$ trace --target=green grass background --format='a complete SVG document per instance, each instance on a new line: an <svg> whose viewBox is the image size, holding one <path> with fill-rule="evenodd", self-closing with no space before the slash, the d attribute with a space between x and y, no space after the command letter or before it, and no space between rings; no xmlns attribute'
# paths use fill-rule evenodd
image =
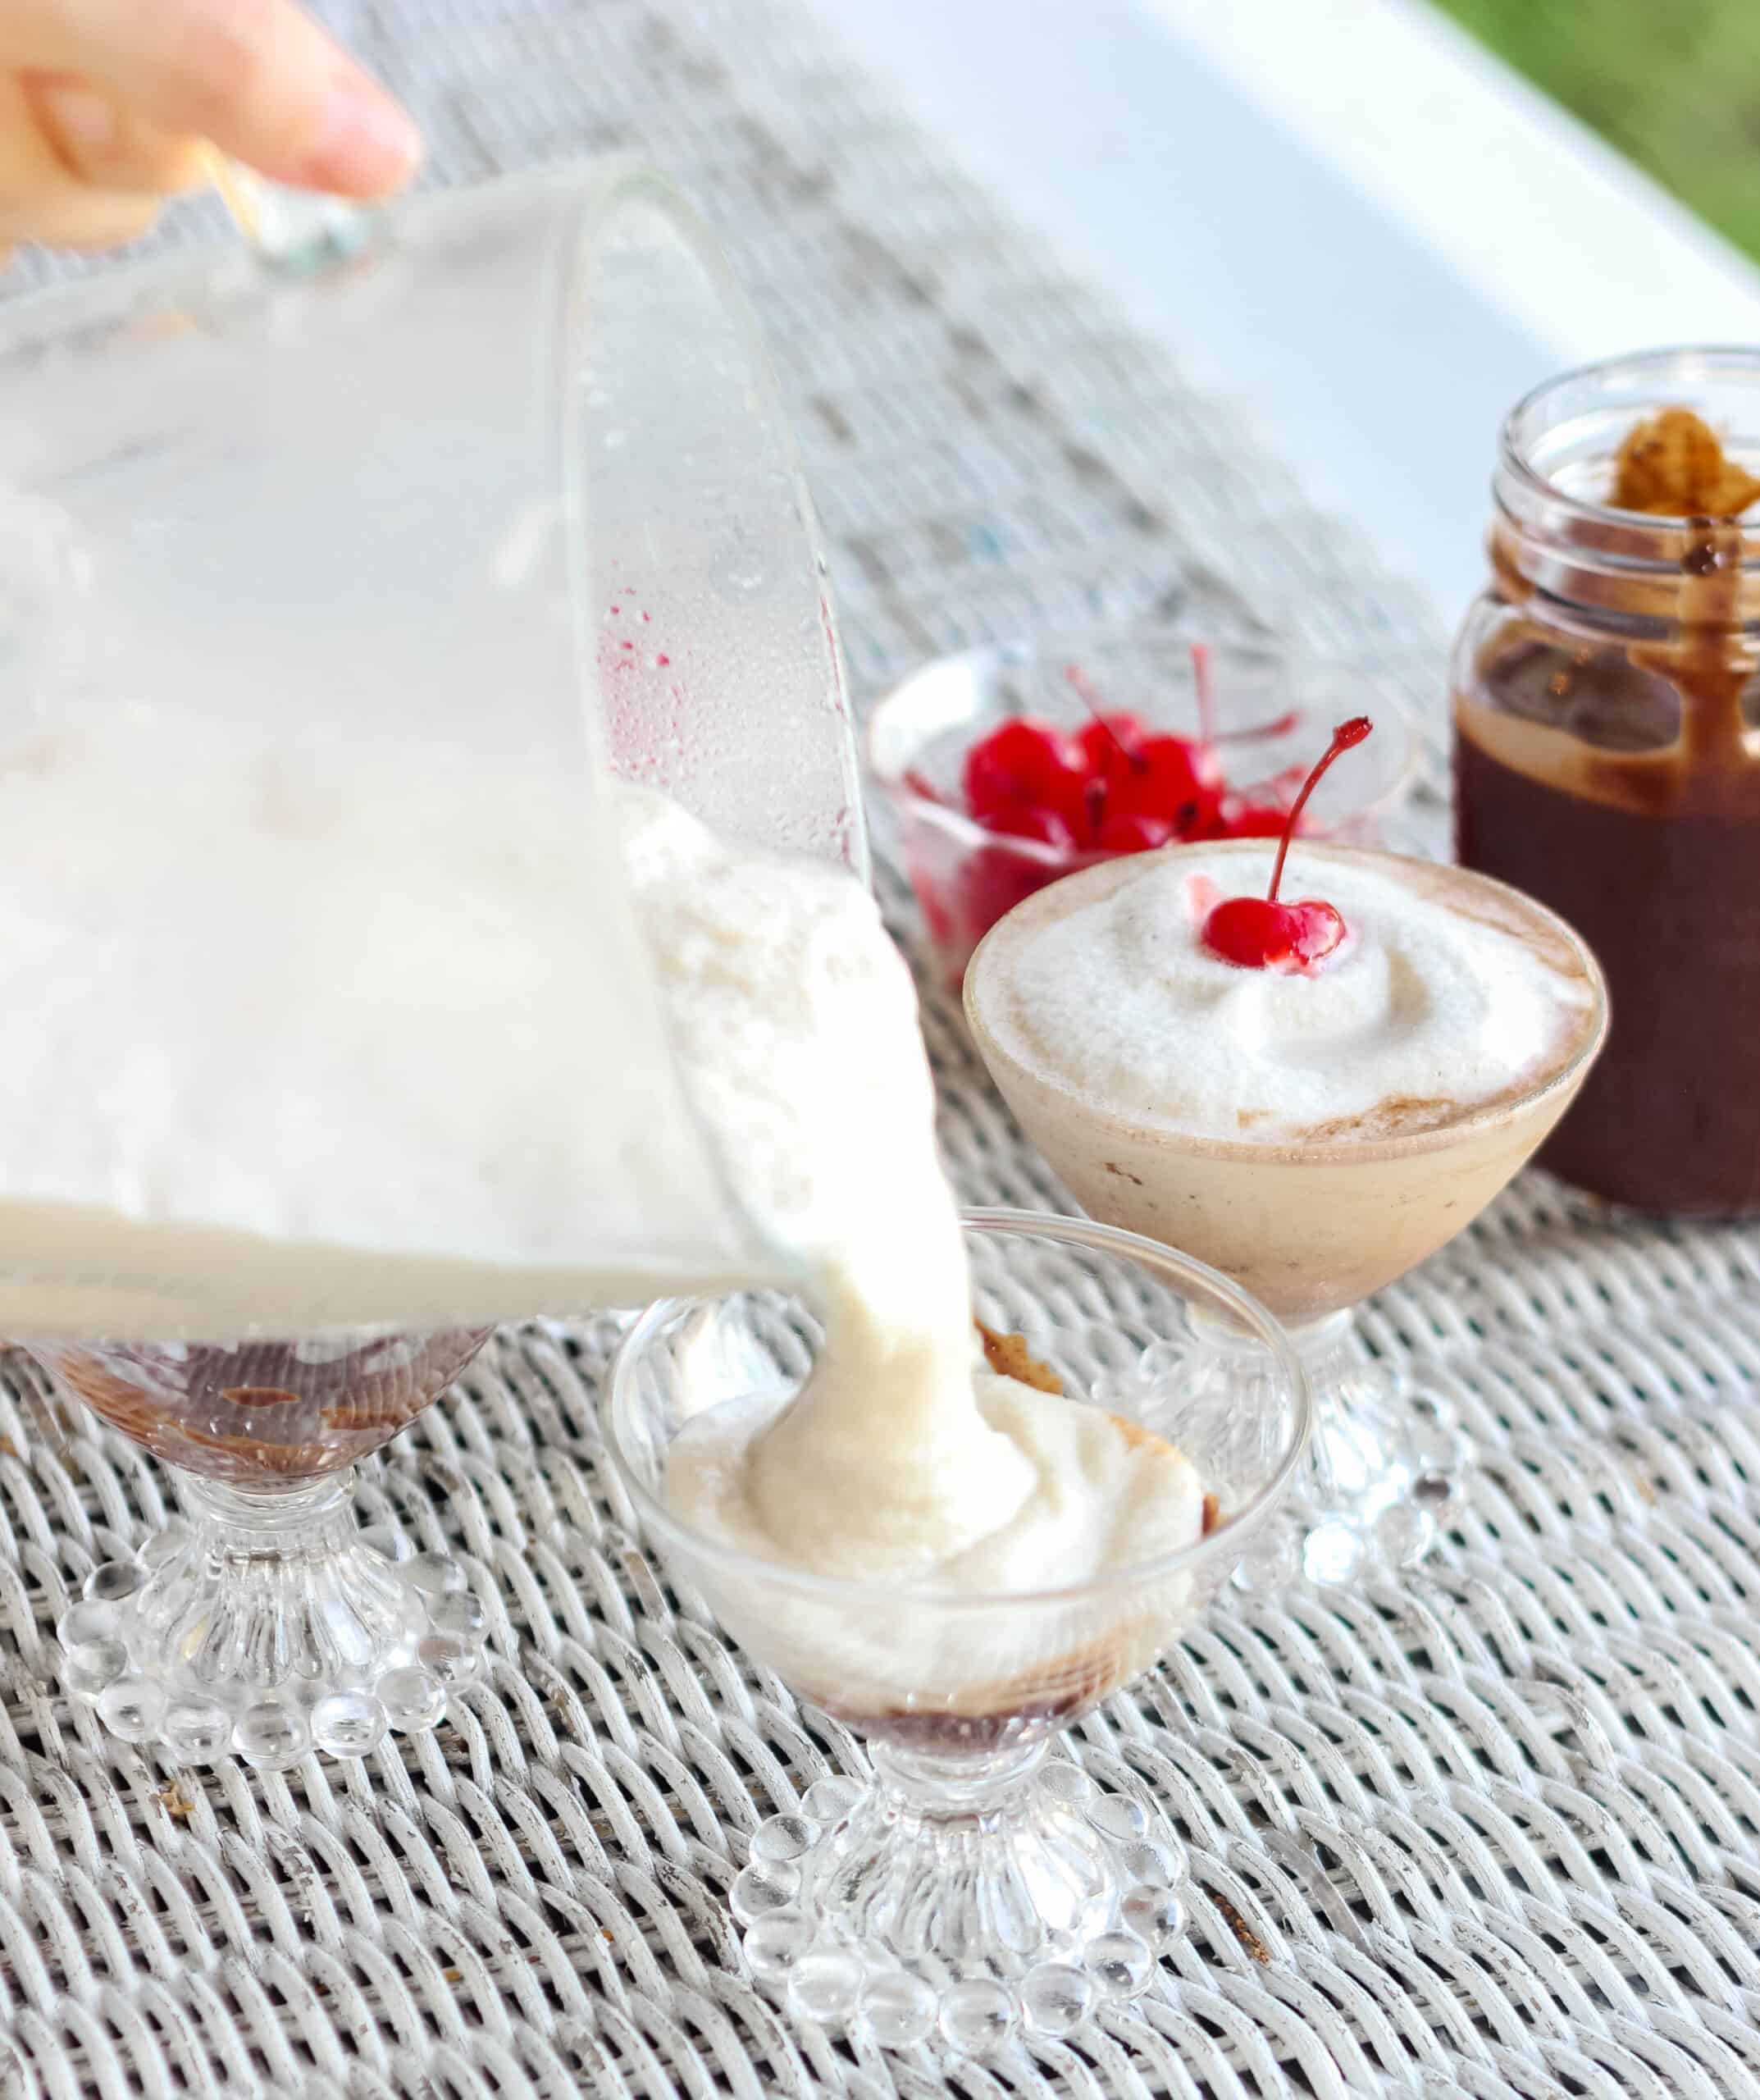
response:
<svg viewBox="0 0 1760 2100"><path fill-rule="evenodd" d="M1437 0L1442 9L1735 242L1760 260L1760 0Z"/></svg>

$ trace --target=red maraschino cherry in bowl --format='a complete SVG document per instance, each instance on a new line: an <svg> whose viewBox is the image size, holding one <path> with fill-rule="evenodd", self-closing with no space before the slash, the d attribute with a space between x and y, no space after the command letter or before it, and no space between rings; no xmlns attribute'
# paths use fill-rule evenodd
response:
<svg viewBox="0 0 1760 2100"><path fill-rule="evenodd" d="M1319 742L1336 720L1368 703L1378 729L1360 758L1320 782L1298 816L1297 834L1376 843L1410 785L1419 749L1407 708L1383 680L1273 646L1198 643L1168 633L1122 632L1067 641L985 648L939 660L915 673L881 701L869 720L868 758L895 825L896 849L919 897L942 980L956 989L973 949L995 922L1033 892L1081 868L1167 845L1281 836Z"/></svg>

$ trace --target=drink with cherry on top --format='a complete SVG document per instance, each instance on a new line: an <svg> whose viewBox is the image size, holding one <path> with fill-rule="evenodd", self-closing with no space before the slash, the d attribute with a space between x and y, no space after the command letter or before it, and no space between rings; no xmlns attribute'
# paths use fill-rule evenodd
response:
<svg viewBox="0 0 1760 2100"><path fill-rule="evenodd" d="M1594 960L1562 920L1501 884L1458 869L1363 849L1299 842L1291 856L1288 835L1275 850L1253 840L1197 844L1086 871L1026 901L987 936L966 974L965 1009L977 1044L1005 1101L1088 1212L1196 1254L1255 1293L1289 1326L1315 1392L1316 1435L1304 1555L1311 1574L1341 1579L1371 1552L1410 1559L1434 1535L1429 1500L1445 1497L1462 1463L1460 1449L1438 1415L1420 1416L1387 1367L1370 1365L1351 1335L1351 1308L1440 1248L1493 1198L1546 1136L1580 1086L1606 1031L1606 999ZM1219 1408L1245 1404L1228 1336L1215 1335L1210 1374ZM1365 719L1343 724L1315 774L1369 737ZM1286 855L1298 897L1281 897Z"/></svg>
<svg viewBox="0 0 1760 2100"><path fill-rule="evenodd" d="M1087 866L1184 840L1276 836L1313 752L1316 736L1364 692L1361 678L1279 651L1128 633L1040 647L1022 645L976 651L927 666L879 704L869 724L869 766L896 818L898 848L922 907L940 977L956 988L973 947L996 919L1045 884ZM1384 685L1372 685L1379 730L1366 762L1331 776L1302 819L1306 834L1371 839L1404 793L1417 748L1403 707Z"/></svg>

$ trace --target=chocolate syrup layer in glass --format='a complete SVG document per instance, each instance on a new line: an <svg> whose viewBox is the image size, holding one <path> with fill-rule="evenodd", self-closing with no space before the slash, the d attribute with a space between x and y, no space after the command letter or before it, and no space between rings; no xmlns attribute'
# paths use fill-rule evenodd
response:
<svg viewBox="0 0 1760 2100"><path fill-rule="evenodd" d="M99 1415L154 1455L208 1479L240 1487L292 1483L341 1470L385 1444L424 1409L472 1359L487 1331L456 1330L415 1335L390 1334L296 1341L247 1341L230 1344L32 1342L32 1353Z"/></svg>
<svg viewBox="0 0 1760 2100"><path fill-rule="evenodd" d="M1658 353L1569 376L1530 397L1507 425L1490 545L1494 582L1469 616L1455 661L1455 778L1458 858L1536 897L1568 918L1597 952L1610 984L1612 1025L1607 1051L1539 1158L1571 1184L1616 1203L1693 1217L1760 1210L1760 1071L1750 1047L1760 1039L1760 536L1739 514L1760 491L1743 468L1760 454L1760 352Z"/></svg>

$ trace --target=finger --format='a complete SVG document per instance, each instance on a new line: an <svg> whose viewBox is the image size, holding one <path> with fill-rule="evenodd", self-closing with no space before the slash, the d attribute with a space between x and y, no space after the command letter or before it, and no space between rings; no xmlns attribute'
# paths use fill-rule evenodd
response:
<svg viewBox="0 0 1760 2100"><path fill-rule="evenodd" d="M4 0L4 36L13 62L39 71L81 72L102 83L161 130L206 138L273 180L365 198L385 194L408 179L420 157L420 138L408 116L291 0Z"/></svg>
<svg viewBox="0 0 1760 2100"><path fill-rule="evenodd" d="M74 73L35 73L24 75L25 95L34 120L65 168L79 180L98 189L169 195L199 185L205 174L201 141L189 136L170 134L151 124L97 83Z"/></svg>
<svg viewBox="0 0 1760 2100"><path fill-rule="evenodd" d="M95 190L66 177L66 189L54 193L38 193L23 199L0 194L0 249L25 240L80 252L96 252L126 244L142 237L153 226L161 207L158 198Z"/></svg>
<svg viewBox="0 0 1760 2100"><path fill-rule="evenodd" d="M127 245L144 237L154 226L163 206L157 196L88 190L80 208L70 208L44 231L33 231L28 236L41 244L85 253L98 253Z"/></svg>
<svg viewBox="0 0 1760 2100"><path fill-rule="evenodd" d="M34 240L52 245L89 249L120 244L139 237L152 223L158 208L157 198L94 189L69 171L31 117L23 84L16 75L0 75L0 244Z"/></svg>

